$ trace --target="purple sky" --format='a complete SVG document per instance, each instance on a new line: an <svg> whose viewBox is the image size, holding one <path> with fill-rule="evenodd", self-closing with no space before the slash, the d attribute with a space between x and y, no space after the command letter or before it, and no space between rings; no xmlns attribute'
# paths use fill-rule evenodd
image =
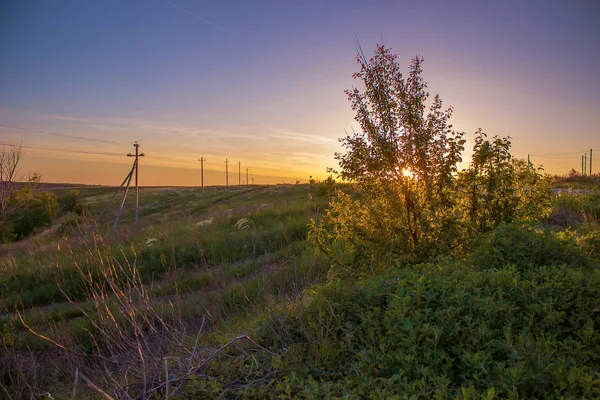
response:
<svg viewBox="0 0 600 400"><path fill-rule="evenodd" d="M131 143L136 139L147 156L142 184L197 185L200 156L205 154L208 184L224 184L224 158L248 167L258 182L326 176L325 167L334 165L332 154L338 149L337 138L356 125L344 90L355 84L351 76L358 68L355 59L355 37L359 40L367 56L381 40L398 54L404 71L415 53L425 57L424 72L431 93L439 93L446 104L455 106L455 127L470 134L480 127L491 135L513 136L514 155L568 153L574 154L531 158L551 172L562 173L581 166L582 150L600 147L600 4L594 1L317 1L288 1L272 0L201 2L188 0L104 1L5 1L0 2L0 124L117 142L122 144L99 143L0 127L0 141L34 146L124 154L132 150ZM132 161L126 157L64 153L27 149L22 168L41 172L46 181L119 184Z"/></svg>

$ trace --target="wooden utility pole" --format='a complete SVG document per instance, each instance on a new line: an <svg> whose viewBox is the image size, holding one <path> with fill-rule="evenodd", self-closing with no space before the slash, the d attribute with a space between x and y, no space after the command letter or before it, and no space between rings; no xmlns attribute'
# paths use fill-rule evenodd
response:
<svg viewBox="0 0 600 400"><path fill-rule="evenodd" d="M587 154L584 153L584 175L586 174L587 170Z"/></svg>
<svg viewBox="0 0 600 400"><path fill-rule="evenodd" d="M120 186L102 210L94 222L97 224L100 219L109 206L112 202L120 190L130 178L132 176L133 172L133 166L132 168Z"/></svg>
<svg viewBox="0 0 600 400"><path fill-rule="evenodd" d="M238 161L238 186L241 186L241 161Z"/></svg>
<svg viewBox="0 0 600 400"><path fill-rule="evenodd" d="M135 225L138 225L139 211L139 188L138 184L139 162L139 158L146 155L143 153L139 154L139 145L136 141L133 145L135 148L135 154L128 153L127 156L130 157L135 157L134 165L135 171Z"/></svg>
<svg viewBox="0 0 600 400"><path fill-rule="evenodd" d="M203 163L207 160L203 158L203 153L198 161L202 162L201 163L201 181L202 195L204 195L204 182L203 167Z"/></svg>
<svg viewBox="0 0 600 400"><path fill-rule="evenodd" d="M117 231L116 230L121 213L124 206L130 185L133 171L135 170L135 163L134 161L134 166L131 172L128 176L127 180L127 184L122 201L118 210L112 227L113 231Z"/></svg>
<svg viewBox="0 0 600 400"><path fill-rule="evenodd" d="M250 184L248 178L248 166L246 169L246 185L249 185Z"/></svg>
<svg viewBox="0 0 600 400"><path fill-rule="evenodd" d="M585 174L584 159L584 155L582 155L582 176L586 175Z"/></svg>
<svg viewBox="0 0 600 400"><path fill-rule="evenodd" d="M225 162L226 168L226 187L228 187L228 164L229 162L227 158L226 158Z"/></svg>
<svg viewBox="0 0 600 400"><path fill-rule="evenodd" d="M592 149L590 149L589 152L590 153L589 160L589 175L592 176Z"/></svg>

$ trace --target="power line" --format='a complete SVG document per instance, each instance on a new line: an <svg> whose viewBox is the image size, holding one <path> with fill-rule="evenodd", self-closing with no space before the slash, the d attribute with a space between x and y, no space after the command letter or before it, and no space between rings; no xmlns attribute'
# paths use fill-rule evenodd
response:
<svg viewBox="0 0 600 400"><path fill-rule="evenodd" d="M547 156L557 156L564 155L581 154L587 151L587 149L585 150L573 152L559 153L555 153L537 154L529 154L532 156L542 157Z"/></svg>
<svg viewBox="0 0 600 400"><path fill-rule="evenodd" d="M600 150L600 149L593 148L574 152L557 153L535 154L529 154L529 156L533 156L546 159L561 159L568 160L583 154L585 154L590 150L596 151Z"/></svg>
<svg viewBox="0 0 600 400"><path fill-rule="evenodd" d="M112 141L99 139L89 138L73 135L63 134L46 131L34 129L25 128L9 125L4 124L0 124L1 127L20 130L55 136L62 137L91 141L105 143L124 145L128 143L118 142Z"/></svg>
<svg viewBox="0 0 600 400"><path fill-rule="evenodd" d="M35 146L19 145L4 143L0 143L1 146L17 147L29 149L34 149L38 150L51 151L64 152L73 153L88 154L103 155L118 156L122 156L123 154L118 153L98 152L79 150L58 149L54 148L37 147Z"/></svg>
<svg viewBox="0 0 600 400"><path fill-rule="evenodd" d="M530 154L530 156L539 158L543 159L558 160L571 160L575 158L578 158L581 153L578 153L571 156L559 156L555 157L551 156L537 156L533 154Z"/></svg>
<svg viewBox="0 0 600 400"><path fill-rule="evenodd" d="M186 163L195 164L195 162L187 159L178 158L174 157L162 156L150 156L150 158L155 159L182 163Z"/></svg>

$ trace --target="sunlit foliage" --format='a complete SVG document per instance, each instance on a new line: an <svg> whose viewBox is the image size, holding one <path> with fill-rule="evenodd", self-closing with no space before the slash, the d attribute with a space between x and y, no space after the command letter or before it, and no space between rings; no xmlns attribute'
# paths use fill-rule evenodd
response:
<svg viewBox="0 0 600 400"><path fill-rule="evenodd" d="M374 248L403 256L408 261L420 260L434 248L448 249L453 246L453 219L448 212L455 204L453 176L457 171L465 141L461 132L454 131L449 121L453 108L444 108L441 99L436 95L428 109L426 103L428 99L427 84L421 75L423 58L414 57L406 78L402 73L395 56L389 48L379 45L370 61L360 51L357 58L361 70L353 75L364 86L346 91L361 130L339 140L347 152L335 154L341 168L338 173L343 180L357 182L360 193L360 200L341 195L332 205L324 223L332 229L320 233L316 240L335 241L364 255Z"/></svg>
<svg viewBox="0 0 600 400"><path fill-rule="evenodd" d="M472 234L488 231L501 223L534 219L550 210L550 190L540 171L512 157L509 138L494 137L490 142L481 130L476 133L473 158L467 171L457 170L465 144L464 133L455 131L450 122L452 107L444 108L438 94L431 101L422 72L423 59L415 56L405 77L402 73L396 57L388 47L378 45L372 58L367 60L360 49L357 58L361 70L353 75L363 85L346 91L361 129L339 139L345 151L334 155L341 168L336 173L344 180L355 183L357 189L354 195L340 193L331 203L327 214L313 225L312 238L319 246L340 267L373 272L379 266L429 261L438 257L461 253Z"/></svg>
<svg viewBox="0 0 600 400"><path fill-rule="evenodd" d="M480 233L489 231L502 223L509 223L516 220L527 221L537 220L548 215L550 211L552 197L548 179L541 174L541 168L537 169L531 164L519 159L515 159L510 152L511 144L510 138L493 137L491 141L487 139L487 135L480 128L475 135L475 143L471 162L469 168L459 174L458 180L461 194L461 206L465 210L467 222L466 226L473 233Z"/></svg>

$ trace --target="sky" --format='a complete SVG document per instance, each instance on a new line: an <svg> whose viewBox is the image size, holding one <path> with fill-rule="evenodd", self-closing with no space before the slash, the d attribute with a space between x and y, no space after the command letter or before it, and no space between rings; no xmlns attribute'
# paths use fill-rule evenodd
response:
<svg viewBox="0 0 600 400"><path fill-rule="evenodd" d="M140 185L199 185L201 156L205 158L205 185L225 185L225 160L229 159L229 184L238 184L238 168L257 183L278 183L327 177L326 168L337 166L332 154L341 149L337 139L358 126L344 90L360 84L351 77L356 70L356 40L368 57L379 42L393 48L404 72L415 55L424 57L424 75L431 94L439 93L445 105L454 106L453 126L470 137L480 127L491 136L512 136L514 155L543 165L547 172L563 174L574 168L581 171L581 154L600 146L600 4L595 1L486 1L302 0L203 1L185 0L53 0L0 0L0 143L24 145L21 173L41 173L43 181L119 185L131 168L134 140L146 155L140 162Z"/></svg>

